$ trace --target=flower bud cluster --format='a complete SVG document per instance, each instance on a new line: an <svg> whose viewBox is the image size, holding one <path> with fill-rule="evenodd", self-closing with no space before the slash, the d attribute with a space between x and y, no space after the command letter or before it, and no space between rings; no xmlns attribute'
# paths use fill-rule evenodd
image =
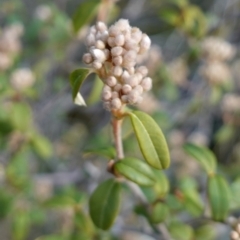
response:
<svg viewBox="0 0 240 240"><path fill-rule="evenodd" d="M109 110L119 110L125 104L136 104L142 102L142 92L151 90L152 84L152 79L148 77L147 78L148 70L145 66L136 66L138 57L149 50L151 43L150 38L145 34L141 32L138 28L130 26L128 20L121 19L108 28L103 22L97 22L95 26L91 27L90 31L86 39L86 44L88 48L88 53L84 54L83 59L84 63L90 65L102 79L104 83L104 86L102 94L102 98L105 108Z"/></svg>
<svg viewBox="0 0 240 240"><path fill-rule="evenodd" d="M19 91L23 90L30 87L34 84L35 80L35 77L33 73L30 69L26 68L19 68L21 69L17 69L11 74L10 79L11 84L13 88Z"/></svg>
<svg viewBox="0 0 240 240"><path fill-rule="evenodd" d="M6 70L11 66L13 62L13 58L12 56L18 53L21 49L21 45L20 38L23 33L23 29L24 31L23 25L19 23L16 23L6 27L1 31L0 36L0 71L2 71Z"/></svg>
<svg viewBox="0 0 240 240"><path fill-rule="evenodd" d="M220 38L214 37L209 37L205 39L202 44L202 50L204 57L208 59L208 60L221 61L225 61L229 60L233 58L236 52L236 49L229 43Z"/></svg>
<svg viewBox="0 0 240 240"><path fill-rule="evenodd" d="M226 62L228 60L232 59L236 53L236 49L229 43L219 38L215 37L209 37L204 40L202 44L202 50L205 62L201 68L201 73L204 78L212 84L215 85L220 85L225 83L226 81L231 79L231 75L230 70Z"/></svg>

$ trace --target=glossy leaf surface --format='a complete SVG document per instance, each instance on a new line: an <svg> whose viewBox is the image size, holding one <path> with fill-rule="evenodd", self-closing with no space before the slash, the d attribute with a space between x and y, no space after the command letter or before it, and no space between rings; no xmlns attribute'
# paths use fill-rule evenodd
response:
<svg viewBox="0 0 240 240"><path fill-rule="evenodd" d="M131 181L144 186L150 186L154 184L155 178L154 174L151 168L144 162L140 160L133 158L125 158L115 163L117 164L114 165L114 170L119 174L125 177Z"/></svg>
<svg viewBox="0 0 240 240"><path fill-rule="evenodd" d="M148 114L138 111L133 111L129 113L134 130L136 136L142 153L144 157L148 164L155 168L159 169L163 169L168 168L170 162L170 158L167 144L164 136L161 130L157 124Z"/></svg>
<svg viewBox="0 0 240 240"><path fill-rule="evenodd" d="M95 225L99 228L105 230L109 229L113 223L119 211L120 205L121 184L115 180L113 179L108 179L97 187L91 196L89 201L90 215Z"/></svg>

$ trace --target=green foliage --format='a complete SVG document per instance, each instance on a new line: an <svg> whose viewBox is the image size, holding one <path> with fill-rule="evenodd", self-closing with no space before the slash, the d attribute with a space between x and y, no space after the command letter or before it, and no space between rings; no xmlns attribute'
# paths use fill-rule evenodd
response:
<svg viewBox="0 0 240 240"><path fill-rule="evenodd" d="M99 155L107 158L108 159L114 159L116 155L116 151L115 148L111 147L106 147L106 148L90 149L85 150L85 155L91 155L89 154Z"/></svg>
<svg viewBox="0 0 240 240"><path fill-rule="evenodd" d="M36 239L37 240L65 240L66 238L60 235L48 235L46 236L42 236Z"/></svg>
<svg viewBox="0 0 240 240"><path fill-rule="evenodd" d="M4 219L8 214L10 211L12 206L13 198L10 193L9 194L6 190L1 188L0 191L0 219Z"/></svg>
<svg viewBox="0 0 240 240"><path fill-rule="evenodd" d="M172 222L169 226L168 228L170 233L173 238L173 239L184 240L192 240L194 235L193 228L188 225L183 223L177 222Z"/></svg>
<svg viewBox="0 0 240 240"><path fill-rule="evenodd" d="M154 224L156 224L160 223L164 221L166 221L166 220L169 215L169 209L167 205L163 203L159 202L155 204L154 204L151 210L150 215L150 222Z"/></svg>
<svg viewBox="0 0 240 240"><path fill-rule="evenodd" d="M140 160L133 158L125 158L118 161L114 164L114 171L115 171L117 175L121 175L134 182L140 185L146 186L150 186L154 184L155 178L154 174L151 168L145 163Z"/></svg>
<svg viewBox="0 0 240 240"><path fill-rule="evenodd" d="M227 216L228 216L230 201L230 191L228 185L226 181L222 176L218 175L214 175L210 177L209 176L208 185L208 194L212 217L215 221L224 221Z"/></svg>
<svg viewBox="0 0 240 240"><path fill-rule="evenodd" d="M79 90L82 84L86 78L91 72L91 70L89 69L83 68L81 69L77 69L73 71L70 75L70 82L72 89L72 95L73 101L77 104L81 105L85 105L85 102L80 98L79 100L79 94L78 96Z"/></svg>
<svg viewBox="0 0 240 240"><path fill-rule="evenodd" d="M167 144L164 136L161 130L154 120L147 114L139 111L133 111L128 113L131 119L132 125L140 147L142 153L145 159L151 166L159 169L163 169L168 168L170 163L170 159Z"/></svg>
<svg viewBox="0 0 240 240"><path fill-rule="evenodd" d="M209 175L214 174L216 171L216 159L213 153L208 149L204 147L202 147L189 143L188 143L184 145L184 150L191 156L201 164L207 173Z"/></svg>
<svg viewBox="0 0 240 240"><path fill-rule="evenodd" d="M86 1L82 2L76 10L74 15L73 16L72 21L75 32L79 31L82 27L88 23L93 19L97 12L98 7L100 3L100 0L84 0Z"/></svg>
<svg viewBox="0 0 240 240"><path fill-rule="evenodd" d="M117 180L111 179L109 179L99 185L92 194L89 201L90 215L95 225L99 228L105 230L109 229L113 223L119 211L120 205L121 185Z"/></svg>
<svg viewBox="0 0 240 240"><path fill-rule="evenodd" d="M240 177L239 177L234 181L233 181L230 187L231 191L231 209L239 209L240 207L240 199L239 201L240 197Z"/></svg>
<svg viewBox="0 0 240 240"><path fill-rule="evenodd" d="M197 229L196 228L195 235L195 239L198 240L215 240L216 238L216 234L211 225L204 225L202 226Z"/></svg>

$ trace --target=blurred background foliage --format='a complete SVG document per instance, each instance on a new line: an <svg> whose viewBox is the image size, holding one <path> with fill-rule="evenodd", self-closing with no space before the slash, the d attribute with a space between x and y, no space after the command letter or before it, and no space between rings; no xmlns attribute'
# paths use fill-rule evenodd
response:
<svg viewBox="0 0 240 240"><path fill-rule="evenodd" d="M240 0L120 0L110 9L108 24L120 18L127 18L132 26L136 26L151 36L152 48L148 55L139 60L147 66L154 81L153 93L146 95L142 104L136 107L151 114L163 130L169 145L172 163L170 168L164 173L155 189L142 188L150 202L157 196L165 200L153 204L152 214L148 222L145 217L146 213L142 206L135 205L137 200L128 189L124 189L124 200L120 215L111 231L106 232L96 229L89 218L87 207L88 197L100 180L106 179L106 154L113 150L108 148L111 143L110 114L103 109L100 97L102 83L95 77L90 77L83 86L82 93L87 102L88 108L74 106L71 99L71 92L68 78L71 70L82 66L81 58L85 50L84 39L89 27L95 20L100 1L62 0L1 0L0 5L0 220L0 230L1 240L76 240L99 239L163 239L149 226L164 220L173 239L184 240L228 240L231 227L225 223L217 223L203 216L203 209L206 204L206 185L207 177L203 170L183 149L184 143L189 142L212 149L217 158L218 172L227 179L231 193L231 216L238 218L240 214L240 170L240 63L238 59L240 34ZM136 140L129 127L129 121L124 121L124 147L126 154L141 158Z"/></svg>

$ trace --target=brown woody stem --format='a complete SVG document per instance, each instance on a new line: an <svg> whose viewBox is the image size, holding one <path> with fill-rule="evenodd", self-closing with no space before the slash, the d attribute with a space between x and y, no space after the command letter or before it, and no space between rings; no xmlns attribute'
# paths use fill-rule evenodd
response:
<svg viewBox="0 0 240 240"><path fill-rule="evenodd" d="M117 153L117 157L118 161L119 159L123 159L124 157L124 155L122 141L121 129L122 123L122 119L118 119L115 117L113 117L112 124L113 128L113 132L114 138L115 146Z"/></svg>

